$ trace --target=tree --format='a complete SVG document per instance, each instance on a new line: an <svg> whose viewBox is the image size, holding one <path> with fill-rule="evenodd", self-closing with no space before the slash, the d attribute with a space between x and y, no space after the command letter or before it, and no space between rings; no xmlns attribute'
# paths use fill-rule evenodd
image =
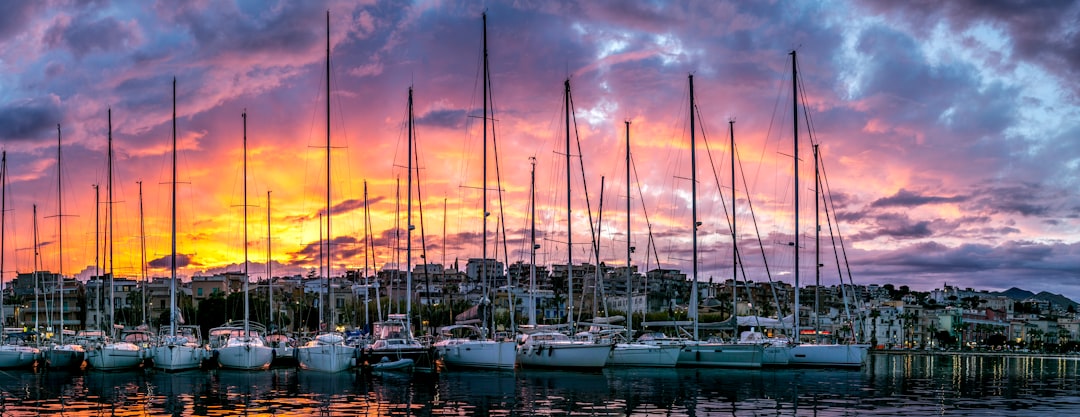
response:
<svg viewBox="0 0 1080 417"><path fill-rule="evenodd" d="M226 301L221 292L214 292L207 299L200 302L199 307L196 313L196 321L200 327L201 331L203 335L209 335L209 330L219 326L227 321L227 316ZM168 315L164 317L164 323L168 324ZM162 314L168 314L167 312Z"/></svg>
<svg viewBox="0 0 1080 417"><path fill-rule="evenodd" d="M944 330L940 330L935 333L935 339L938 340L941 345L946 346L952 346L957 342L957 338L948 331Z"/></svg>

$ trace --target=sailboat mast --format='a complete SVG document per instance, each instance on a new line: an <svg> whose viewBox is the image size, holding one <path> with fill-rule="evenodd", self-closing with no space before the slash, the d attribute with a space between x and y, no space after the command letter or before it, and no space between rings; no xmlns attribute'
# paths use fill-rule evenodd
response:
<svg viewBox="0 0 1080 417"><path fill-rule="evenodd" d="M408 171L407 178L407 220L406 243L406 292L406 328L411 330L411 314L412 294L413 290L412 285L411 246L411 233L414 228L412 221L412 173L413 151L413 90L411 86L408 91L408 135L407 156L408 160L407 167Z"/></svg>
<svg viewBox="0 0 1080 417"><path fill-rule="evenodd" d="M530 286L529 291L530 295L529 316L529 326L536 326L536 299L535 295L536 289L536 250L538 246L536 243L536 226L535 215L536 211L535 198L535 175L536 157L530 157L531 168L530 191L530 248Z"/></svg>
<svg viewBox="0 0 1080 417"><path fill-rule="evenodd" d="M57 210L58 232L58 286L60 305L60 322L59 326L60 330L58 338L60 344L63 344L64 331L64 289L63 266L63 235L62 231L63 227L62 214L63 216L62 196L61 145L62 141L61 137L61 125L57 124L58 139L57 154Z"/></svg>
<svg viewBox="0 0 1080 417"><path fill-rule="evenodd" d="M694 340L698 340L699 330L697 313L698 307L698 238L697 234L699 223L697 217L696 152L695 125L695 107L693 81L693 74L689 75L690 119L690 131L691 139L690 143L691 157L691 194L692 216L692 249L693 253L692 260L692 278L689 310L693 321L693 334Z"/></svg>
<svg viewBox="0 0 1080 417"><path fill-rule="evenodd" d="M273 327L275 323L274 319L273 296L272 271L271 261L272 263L271 248L272 241L271 234L271 208L270 189L267 192L267 229L266 274L268 289L268 296L269 316L270 325Z"/></svg>
<svg viewBox="0 0 1080 417"><path fill-rule="evenodd" d="M95 302L98 312L96 317L97 321L96 323L99 330L103 330L101 327L101 312L104 292L103 281L100 270L100 256L101 252L100 243L100 189L99 184L93 184L95 195L95 275L98 281L98 289L95 295Z"/></svg>
<svg viewBox="0 0 1080 417"><path fill-rule="evenodd" d="M731 197L732 216L731 219L731 232L733 240L733 266L732 285L733 291L732 302L732 316L736 315L737 309L737 294L734 290L737 286L738 278L738 267L739 255L737 249L737 218L736 199L735 152L734 125L735 121L733 119L729 121L730 147L731 177L732 184ZM735 322L737 326L737 318Z"/></svg>
<svg viewBox="0 0 1080 417"><path fill-rule="evenodd" d="M142 297L140 309L142 310L142 323L147 325L147 288L146 259L145 231L144 210L143 204L142 181L137 181L139 189L139 208L140 230L140 270L142 285Z"/></svg>
<svg viewBox="0 0 1080 417"><path fill-rule="evenodd" d="M799 163L798 148L798 99L797 74L796 51L791 51L792 67L793 141L794 185L794 234L793 238L794 258L794 275L795 293L794 298L795 310L793 315L795 339L796 343L799 341L800 329L800 298L799 275L799 177L798 167Z"/></svg>
<svg viewBox="0 0 1080 417"><path fill-rule="evenodd" d="M177 258L177 224L176 220L177 214L176 210L177 182L177 139L176 116L176 79L174 76L173 85L173 108L172 139L171 200L171 232L170 293L170 335L175 337L177 333L177 323L179 315L177 308L177 299L176 294L177 286L176 282Z"/></svg>
<svg viewBox="0 0 1080 417"><path fill-rule="evenodd" d="M3 282L4 260L6 237L6 193L7 175L6 150L0 152L0 182L0 327L6 325L6 318L3 308Z"/></svg>
<svg viewBox="0 0 1080 417"><path fill-rule="evenodd" d="M243 197L242 201L243 209L244 265L243 269L244 287L244 337L250 337L249 333L250 327L249 322L250 318L249 295L249 261L248 238L248 224L247 220L248 208L247 199L248 195L247 184L247 146L246 123L246 110L242 113L243 127Z"/></svg>
<svg viewBox="0 0 1080 417"><path fill-rule="evenodd" d="M39 298L42 292L40 288L39 273L40 269L39 254L39 243L37 215L37 205L33 203L32 207L33 223L32 221L33 229L32 235L33 241L33 262L32 273L34 280L34 305L35 309L34 320L34 326L36 331L40 331L40 311L41 311Z"/></svg>
<svg viewBox="0 0 1080 417"><path fill-rule="evenodd" d="M327 289L328 293L327 300L330 305L330 329L333 331L336 327L336 313L334 309L333 294L331 282L331 242L332 238L331 225L332 220L331 207L331 183L330 179L331 169L331 143L330 120L331 115L330 96L330 78L331 74L330 59L330 16L328 10L327 15L326 68L327 89L326 100L327 131L326 140L326 167L327 171L326 208L327 239L326 244L326 263Z"/></svg>
<svg viewBox="0 0 1080 417"><path fill-rule="evenodd" d="M574 326L574 317L573 312L574 308L572 262L572 232L571 187L570 120L571 116L570 103L570 80L566 79L564 83L564 102L566 123L565 128L566 137L565 146L567 197L566 205L567 207L567 251L568 255L566 273L567 271L568 301L568 320L572 330Z"/></svg>
<svg viewBox="0 0 1080 417"><path fill-rule="evenodd" d="M632 339L633 333L633 297L632 284L631 261L632 246L631 235L631 198L630 194L631 190L630 183L631 179L630 168L630 128L631 120L624 121L626 129L626 212L627 221L626 232L627 239L626 260L626 278L627 314L627 337Z"/></svg>
<svg viewBox="0 0 1080 417"><path fill-rule="evenodd" d="M815 266L815 298L814 302L815 326L815 342L820 343L820 300L819 295L821 272L820 239L820 233L821 229L820 222L820 215L819 211L821 198L819 186L820 184L819 170L818 147L817 143L812 145L814 158L815 180Z"/></svg>
<svg viewBox="0 0 1080 417"><path fill-rule="evenodd" d="M488 158L488 142L487 138L488 130L488 57L487 44L486 13L482 13L483 29L482 37L483 47L483 69L482 92L483 112L482 119L483 131L482 138L483 142L482 185L482 251L481 274L485 287L485 297L481 300L481 304L486 300L490 300L490 288L491 284L488 280L487 261L487 236L488 198L487 194L488 186L487 162ZM489 325L488 320L490 315L490 329L494 329L494 320L493 315L489 314L487 306L482 305L484 325Z"/></svg>
<svg viewBox="0 0 1080 417"><path fill-rule="evenodd" d="M108 228L106 233L107 245L107 254L109 281L109 320L111 324L115 324L114 288L113 265L113 207L112 184L113 169L112 138L111 107L108 111L108 128L107 165L108 169L107 184L107 203L106 220L108 224Z"/></svg>

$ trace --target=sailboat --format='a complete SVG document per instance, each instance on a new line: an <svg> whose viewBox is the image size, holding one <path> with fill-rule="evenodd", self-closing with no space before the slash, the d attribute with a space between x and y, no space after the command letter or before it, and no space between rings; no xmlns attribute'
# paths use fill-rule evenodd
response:
<svg viewBox="0 0 1080 417"><path fill-rule="evenodd" d="M346 344L344 335L336 331L336 313L334 312L333 291L330 284L331 270L330 244L332 237L330 228L332 216L331 211L331 202L330 171L331 153L330 118L331 114L330 101L330 43L329 12L327 12L326 75L326 110L327 120L326 149L327 187L326 191L327 245L326 254L327 266L326 271L328 300L331 310L328 331L318 335L311 341L296 350L297 359L301 368L325 372L338 372L343 371L353 366L355 359L355 348ZM320 326L323 318L320 314Z"/></svg>
<svg viewBox="0 0 1080 417"><path fill-rule="evenodd" d="M170 312L169 326L163 330L162 334L154 348L154 367L169 371L176 371L199 368L209 352L202 344L199 326L182 326L178 323L180 316L177 303L177 286L176 267L177 253L176 193L177 175L176 152L177 148L176 131L176 78L173 82L173 112L171 204L172 216L171 224L170 287Z"/></svg>
<svg viewBox="0 0 1080 417"><path fill-rule="evenodd" d="M439 330L448 336L436 343L435 347L443 363L449 367L512 369L516 363L516 343L511 340L494 340L475 326L466 324L452 325ZM482 276L488 277L487 246L487 188L487 155L489 108L489 95L490 75L488 61L486 20L486 12L482 15L483 27L483 116L483 182L481 186L483 195L483 209Z"/></svg>
<svg viewBox="0 0 1080 417"><path fill-rule="evenodd" d="M39 349L26 345L23 339L4 333L0 335L4 339L0 341L0 369L22 368L32 366L39 355ZM0 329L6 321L3 311L3 293L4 247L6 240L4 231L6 230L6 187L8 180L7 172L6 151L2 151L2 157L0 157Z"/></svg>
<svg viewBox="0 0 1080 417"><path fill-rule="evenodd" d="M104 370L119 370L137 368L142 362L146 354L142 346L136 343L146 341L142 333L131 333L129 340L112 340L87 351L86 360L91 369ZM115 329L115 317L113 271L112 239L113 211L112 179L113 169L111 107L108 111L108 135L107 158L108 171L107 176L107 199L108 249L109 277L108 281L109 291L108 295L110 331Z"/></svg>
<svg viewBox="0 0 1080 417"><path fill-rule="evenodd" d="M696 149L695 127L696 115L696 103L694 97L693 75L689 75L690 121L691 179L692 237L693 253L690 302L688 314L693 326L692 340L685 342L678 361L678 366L759 368L762 364L763 346L759 344L729 343L718 341L702 341L699 337L698 306L698 228L701 224L698 219L697 212Z"/></svg>
<svg viewBox="0 0 1080 417"><path fill-rule="evenodd" d="M569 368L590 369L601 368L606 365L612 345L610 341L592 341L574 340L563 333L548 329L540 329L526 335L522 344L518 346L517 357L518 363L525 367ZM572 115L569 78L564 83L565 129L566 137L565 146L567 190L567 266L566 264L569 308L567 319L570 330L574 328L573 296L572 231L571 200L570 127Z"/></svg>
<svg viewBox="0 0 1080 417"><path fill-rule="evenodd" d="M789 351L788 340L784 338L766 337L761 331L757 330L752 326L762 326L765 320L756 316L746 318L752 329L740 333L738 342L748 344L761 344L763 349L762 366L780 366L787 365L789 361ZM739 268L742 262L741 255L738 249L736 194L736 170L734 124L735 120L729 120L731 177L732 185L731 204L732 210L731 225L733 265L733 279L732 314L735 318L732 323L737 330L742 319L736 316L738 301L735 290L738 286Z"/></svg>
<svg viewBox="0 0 1080 417"><path fill-rule="evenodd" d="M274 349L269 346L263 338L265 330L262 326L252 323L250 319L248 259L247 218L248 207L247 202L247 148L246 125L246 111L242 115L244 123L243 146L243 168L244 174L243 197L244 251L244 321L238 325L234 324L235 330L229 332L228 338L224 344L216 350L216 356L221 367L225 368L250 370L268 368L274 357Z"/></svg>
<svg viewBox="0 0 1080 417"><path fill-rule="evenodd" d="M270 204L271 202L270 197L271 191L267 191L267 239L266 274L268 286L269 315L271 326L270 332L265 338L266 343L273 349L272 354L271 366L296 366L295 348L293 339L283 332L274 328L279 323L275 320L274 313L273 297L274 291L271 264L272 264L271 247L272 241L270 223L271 215Z"/></svg>
<svg viewBox="0 0 1080 417"><path fill-rule="evenodd" d="M411 316L411 294L406 297L406 314L390 314L387 320L375 323L373 328L374 340L371 345L363 349L361 359L376 369L397 368L420 369L429 370L434 368L434 350L414 337L412 330ZM412 188L414 131L413 108L413 88L408 89L408 149L407 153L408 163L407 187L406 268L406 294L412 293L412 266L411 262L412 246L411 233L414 228L412 224Z"/></svg>
<svg viewBox="0 0 1080 417"><path fill-rule="evenodd" d="M61 140L61 132L60 127L58 123L57 128L58 135L57 160L57 212L56 216L58 223L58 275L57 273L60 312L59 323L59 329L56 343L48 348L44 353L46 363L49 368L76 368L81 367L85 358L85 349L79 344L65 343L65 311L64 304L65 282L63 275L63 232L62 209Z"/></svg>
<svg viewBox="0 0 1080 417"><path fill-rule="evenodd" d="M681 349L681 345L636 343L631 341L633 333L633 315L634 311L633 300L631 258L631 211L630 138L630 122L628 119L625 123L626 131L626 192L627 234L626 271L627 323L625 334L626 342L615 343L614 347L610 352L607 364L611 366L660 367L674 367L678 361Z"/></svg>
<svg viewBox="0 0 1080 417"><path fill-rule="evenodd" d="M800 332L800 322L798 313L800 303L799 288L799 245L796 240L794 247L794 275L795 297L794 334L796 338L792 343L789 352L789 364L795 366L842 367L862 367L865 361L869 345L863 344L837 344L801 343L798 339ZM798 136L798 84L796 51L792 51L793 116L794 170L794 202L795 236L797 241L799 233L799 162L798 151L799 147ZM819 180L815 179L815 192L816 204L821 201L818 195ZM820 271L820 262L816 261L815 270ZM820 225L816 225L817 233L820 233ZM815 145L815 165L817 162L816 149ZM815 250L819 250L820 244L818 243Z"/></svg>

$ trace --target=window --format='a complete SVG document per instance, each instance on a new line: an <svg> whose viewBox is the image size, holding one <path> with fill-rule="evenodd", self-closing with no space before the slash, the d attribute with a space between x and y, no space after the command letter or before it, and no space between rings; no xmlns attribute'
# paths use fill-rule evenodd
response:
<svg viewBox="0 0 1080 417"><path fill-rule="evenodd" d="M197 289L197 296L202 297L203 295L203 289L204 288L200 287L198 288Z"/></svg>

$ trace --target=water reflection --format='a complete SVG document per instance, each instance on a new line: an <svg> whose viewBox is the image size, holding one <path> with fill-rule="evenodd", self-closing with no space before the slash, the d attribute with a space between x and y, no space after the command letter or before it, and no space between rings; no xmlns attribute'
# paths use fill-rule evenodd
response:
<svg viewBox="0 0 1080 417"><path fill-rule="evenodd" d="M223 415L227 414L324 415L528 415L539 414L638 415L941 415L983 415L1003 412L1014 415L1076 414L1080 409L1080 360L1065 358L936 355L872 355L864 370L778 369L750 370L701 369L605 369L599 372L564 372L545 370L490 371L448 371L433 375L393 373L323 373L284 368L260 371L213 370L170 373L148 370L117 372L0 371L0 415L35 415L45 413L76 415Z"/></svg>

